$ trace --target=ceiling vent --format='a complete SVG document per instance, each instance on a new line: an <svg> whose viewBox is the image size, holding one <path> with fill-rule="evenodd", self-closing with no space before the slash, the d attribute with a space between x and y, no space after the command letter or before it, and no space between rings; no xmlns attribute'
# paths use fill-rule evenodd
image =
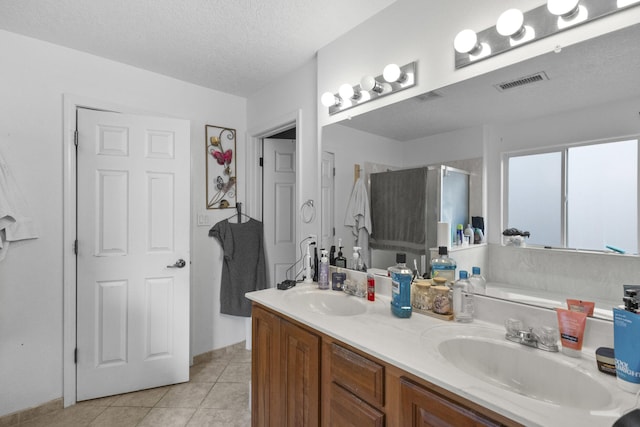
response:
<svg viewBox="0 0 640 427"><path fill-rule="evenodd" d="M502 92L511 89L547 80L549 79L545 72L539 72L534 74L506 82L493 85L497 90Z"/></svg>

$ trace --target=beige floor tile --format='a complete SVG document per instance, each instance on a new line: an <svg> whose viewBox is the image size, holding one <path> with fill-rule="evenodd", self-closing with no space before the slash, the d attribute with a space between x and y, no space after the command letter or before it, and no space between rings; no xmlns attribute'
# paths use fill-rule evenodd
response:
<svg viewBox="0 0 640 427"><path fill-rule="evenodd" d="M149 408L131 407L108 407L97 418L88 425L92 427L135 427L145 416L150 410Z"/></svg>
<svg viewBox="0 0 640 427"><path fill-rule="evenodd" d="M249 427L251 424L251 416L249 411L226 410L222 409L198 409L187 425L187 427Z"/></svg>
<svg viewBox="0 0 640 427"><path fill-rule="evenodd" d="M138 425L137 427L185 427L196 411L196 408L152 408L150 411Z"/></svg>
<svg viewBox="0 0 640 427"><path fill-rule="evenodd" d="M110 396L78 402L78 405L86 405L93 406L106 407L110 406L118 399L120 395L116 395L114 396Z"/></svg>
<svg viewBox="0 0 640 427"><path fill-rule="evenodd" d="M216 382L224 370L228 362L214 361L193 366L190 370L190 382L205 382L212 383Z"/></svg>
<svg viewBox="0 0 640 427"><path fill-rule="evenodd" d="M41 416L20 424L21 427L86 427L103 412L108 408L100 406L82 405L78 404L67 408L54 411L52 413Z"/></svg>
<svg viewBox="0 0 640 427"><path fill-rule="evenodd" d="M222 409L232 409L240 411L247 410L249 409L249 383L219 383L221 382L215 384L200 406L201 408Z"/></svg>
<svg viewBox="0 0 640 427"><path fill-rule="evenodd" d="M111 406L147 407L152 407L156 405L165 394L169 391L170 387L160 387L151 389L134 392L121 395L113 402Z"/></svg>
<svg viewBox="0 0 640 427"><path fill-rule="evenodd" d="M227 382L246 383L250 382L251 378L251 363L229 363L222 374L218 380L218 382Z"/></svg>
<svg viewBox="0 0 640 427"><path fill-rule="evenodd" d="M197 408L212 388L213 384L211 383L197 383L187 383L171 386L169 390L161 400L156 405L156 407L170 407L193 408Z"/></svg>
<svg viewBox="0 0 640 427"><path fill-rule="evenodd" d="M250 363L251 361L251 352L250 350L242 349L244 350L239 350L234 353L232 359L229 361L232 363Z"/></svg>

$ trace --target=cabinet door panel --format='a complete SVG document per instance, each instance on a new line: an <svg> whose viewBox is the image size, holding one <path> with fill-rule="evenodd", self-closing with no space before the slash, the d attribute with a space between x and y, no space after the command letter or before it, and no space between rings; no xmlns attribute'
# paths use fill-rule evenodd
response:
<svg viewBox="0 0 640 427"><path fill-rule="evenodd" d="M331 350L331 379L364 400L373 405L384 406L384 367L362 356L339 345L333 344Z"/></svg>
<svg viewBox="0 0 640 427"><path fill-rule="evenodd" d="M319 425L320 412L319 407L320 394L319 371L320 338L295 325L282 320L281 325L281 358L282 398L284 399L286 422L280 424L292 427L305 426L314 427Z"/></svg>
<svg viewBox="0 0 640 427"><path fill-rule="evenodd" d="M252 312L252 340L253 344L252 353L252 427L281 426L282 412L282 404L280 392L280 318L254 305Z"/></svg>
<svg viewBox="0 0 640 427"><path fill-rule="evenodd" d="M342 426L375 427L385 427L385 415L369 405L337 384L331 383L331 395L328 425L333 427Z"/></svg>
<svg viewBox="0 0 640 427"><path fill-rule="evenodd" d="M401 425L415 427L445 427L449 426L454 427L499 426L502 425L469 409L459 405L405 378L401 378Z"/></svg>

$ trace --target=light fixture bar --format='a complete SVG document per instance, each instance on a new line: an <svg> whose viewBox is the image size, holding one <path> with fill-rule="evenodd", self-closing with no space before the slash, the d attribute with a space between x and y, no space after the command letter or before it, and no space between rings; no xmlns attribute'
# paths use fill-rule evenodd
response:
<svg viewBox="0 0 640 427"><path fill-rule="evenodd" d="M555 34L628 8L640 5L638 1L630 3L619 0L580 0L578 6L581 11L587 11L588 15L583 19L576 16L559 17L551 13L546 4L525 12L523 21L525 26L533 30L534 36L521 40L516 43L510 37L499 34L496 26L490 27L477 33L477 45L490 46L490 53L483 55L472 55L454 50L455 56L455 68L458 69L467 66L484 59L489 58L512 49Z"/></svg>
<svg viewBox="0 0 640 427"><path fill-rule="evenodd" d="M360 84L353 85L353 92L361 95L357 98L352 98L342 103L329 106L329 115L333 115L378 98L392 94L406 89L416 85L416 76L417 62L412 62L400 67L400 77L398 81L389 83L385 81L382 74L373 78L385 89L380 92L373 90L365 91ZM340 97L337 92L334 96Z"/></svg>

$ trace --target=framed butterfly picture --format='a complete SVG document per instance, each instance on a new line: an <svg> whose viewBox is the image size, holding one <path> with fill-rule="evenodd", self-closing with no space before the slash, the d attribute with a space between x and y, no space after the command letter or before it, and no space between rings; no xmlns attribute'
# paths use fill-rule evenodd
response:
<svg viewBox="0 0 640 427"><path fill-rule="evenodd" d="M236 130L234 129L209 125L205 125L206 167L206 209L217 209L234 208L236 204L237 182L235 153L236 155Z"/></svg>

